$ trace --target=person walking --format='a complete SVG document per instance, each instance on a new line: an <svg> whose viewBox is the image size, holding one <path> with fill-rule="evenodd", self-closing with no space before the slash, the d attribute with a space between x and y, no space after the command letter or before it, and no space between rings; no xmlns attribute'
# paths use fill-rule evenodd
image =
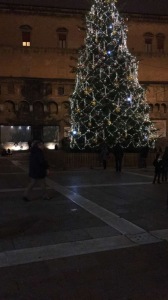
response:
<svg viewBox="0 0 168 300"><path fill-rule="evenodd" d="M48 163L45 158L43 150L44 150L44 145L42 141L35 141L32 145L30 152L29 163L29 176L31 179L30 183L29 184L24 193L23 198L24 201L30 201L30 194L32 190L37 183L40 183L43 193L43 199L49 200L50 197L47 195L46 182L46 177L49 173L49 167Z"/></svg>
<svg viewBox="0 0 168 300"><path fill-rule="evenodd" d="M155 171L154 175L153 184L155 184L156 180L160 185L161 181L160 183L160 177L162 170L162 159L160 154L158 154L160 153L156 154L156 157L154 161L153 162L154 168L155 166Z"/></svg>
<svg viewBox="0 0 168 300"><path fill-rule="evenodd" d="M113 153L115 158L115 164L116 172L121 172L122 168L122 161L124 153L123 149L120 143L117 143L113 149Z"/></svg>

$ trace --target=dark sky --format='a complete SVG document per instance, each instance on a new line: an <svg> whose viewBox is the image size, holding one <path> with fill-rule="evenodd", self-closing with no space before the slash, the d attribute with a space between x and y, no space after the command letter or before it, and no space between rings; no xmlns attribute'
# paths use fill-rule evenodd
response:
<svg viewBox="0 0 168 300"><path fill-rule="evenodd" d="M137 13L160 15L168 15L168 0L118 0L117 4L115 5L119 8L120 12ZM0 3L12 5L10 4L16 4L29 5L59 8L64 8L85 9L89 9L90 7L91 0L0 0Z"/></svg>
<svg viewBox="0 0 168 300"><path fill-rule="evenodd" d="M90 8L90 1L88 0L0 0L0 3L11 4L15 4L30 5L41 6L50 7L67 8L86 9Z"/></svg>

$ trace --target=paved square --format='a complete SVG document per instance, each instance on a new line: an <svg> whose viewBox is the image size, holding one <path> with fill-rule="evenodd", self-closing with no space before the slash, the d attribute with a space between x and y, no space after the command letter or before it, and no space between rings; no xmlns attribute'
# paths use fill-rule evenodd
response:
<svg viewBox="0 0 168 300"><path fill-rule="evenodd" d="M63 171L52 170L51 175L47 180L49 192L52 197L50 201L42 201L39 186L34 190L32 196L32 200L29 204L22 201L23 192L29 180L27 174L27 156L22 154L0 159L0 224L0 278L1 282L0 299L55 299L110 299L132 300L139 299L168 299L167 277L168 273L167 268L168 213L167 206L167 184L152 185L153 168L143 169L125 169L121 174L117 174L111 169L104 170L100 169Z"/></svg>

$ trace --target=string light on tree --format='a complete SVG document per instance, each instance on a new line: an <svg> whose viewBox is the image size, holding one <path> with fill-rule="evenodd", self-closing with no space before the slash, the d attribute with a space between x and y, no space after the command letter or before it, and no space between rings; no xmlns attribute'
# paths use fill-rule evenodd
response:
<svg viewBox="0 0 168 300"><path fill-rule="evenodd" d="M75 88L70 100L71 106L71 148L78 148L82 150L86 148L98 148L104 141L110 148L119 142L126 148L130 147L140 147L148 145L153 145L156 137L155 129L149 117L149 107L145 98L145 92L138 80L138 62L134 56L132 56L127 47L127 27L124 23L124 19L120 16L116 6L116 0L93 0L93 4L90 11L86 17L86 33L85 46L80 50L79 55L76 73L76 83Z"/></svg>

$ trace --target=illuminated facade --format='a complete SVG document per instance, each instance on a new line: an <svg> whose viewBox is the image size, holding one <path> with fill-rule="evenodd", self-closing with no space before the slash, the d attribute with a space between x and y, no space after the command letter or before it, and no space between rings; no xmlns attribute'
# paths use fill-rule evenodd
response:
<svg viewBox="0 0 168 300"><path fill-rule="evenodd" d="M15 149L23 149L27 140L34 138L42 138L49 145L61 144L62 139L67 136L69 125L69 95L73 92L75 75L72 70L76 63L77 49L83 45L85 33L81 28L85 26L84 21L84 15L90 8L87 1L81 1L77 4L72 0L69 8L63 1L50 1L51 6L47 0L22 1L6 0L5 2L0 0L0 105L1 145ZM168 51L167 20L166 11L155 13L146 13L140 10L135 13L130 3L129 8L120 6L120 10L123 14L128 27L128 46L130 51L137 56L140 62L139 67L139 81L147 87L147 98L151 108L151 118L155 120L161 130L162 137L166 138L168 126L167 118L168 98ZM13 134L14 130L18 133Z"/></svg>

